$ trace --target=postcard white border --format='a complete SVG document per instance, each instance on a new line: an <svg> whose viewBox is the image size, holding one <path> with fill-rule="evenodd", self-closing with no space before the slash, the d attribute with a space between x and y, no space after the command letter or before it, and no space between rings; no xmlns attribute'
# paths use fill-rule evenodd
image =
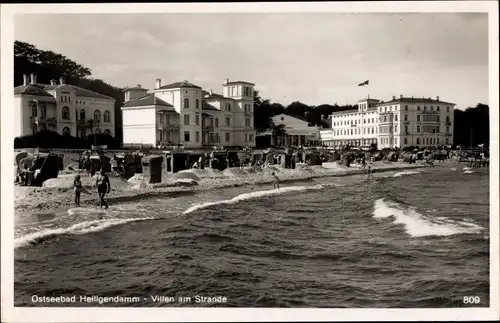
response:
<svg viewBox="0 0 500 323"><path fill-rule="evenodd" d="M45 4L5 5L1 6L1 113L1 154L2 162L1 185L2 289L2 321L9 322L140 322L153 321L177 322L278 321L355 321L370 320L377 321L412 320L491 320L499 318L499 212L499 163L498 120L499 116L498 15L498 1L449 1L417 2L373 2L329 3L325 2L293 3L245 3L153 4ZM205 308L27 308L13 307L13 274L14 252L13 217L13 175L11 168L13 157L13 128L9 120L13 120L13 72L14 14L67 13L163 13L258 13L313 12L398 13L411 12L415 13L446 12L489 12L489 83L491 175L490 180L490 308L424 309L289 309L263 308L233 308L227 309Z"/></svg>

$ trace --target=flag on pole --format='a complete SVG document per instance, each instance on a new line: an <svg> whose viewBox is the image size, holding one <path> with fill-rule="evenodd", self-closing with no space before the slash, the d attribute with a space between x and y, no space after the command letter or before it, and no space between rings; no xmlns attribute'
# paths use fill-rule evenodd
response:
<svg viewBox="0 0 500 323"><path fill-rule="evenodd" d="M359 84L358 85L358 86L362 86L369 85L369 80L367 80L363 82Z"/></svg>

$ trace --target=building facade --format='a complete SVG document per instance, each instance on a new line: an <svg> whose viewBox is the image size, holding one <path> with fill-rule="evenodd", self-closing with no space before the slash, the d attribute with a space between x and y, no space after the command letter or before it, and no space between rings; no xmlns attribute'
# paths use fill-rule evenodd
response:
<svg viewBox="0 0 500 323"><path fill-rule="evenodd" d="M31 135L39 131L46 130L53 131L63 135L70 135L78 137L84 137L90 134L97 134L104 133L114 136L115 132L115 121L114 106L116 99L72 85L66 84L63 77L58 82L52 79L51 84L37 84L37 76L34 72L30 75L24 75L23 85L14 88L15 115L14 120L15 137Z"/></svg>
<svg viewBox="0 0 500 323"><path fill-rule="evenodd" d="M321 138L323 145L336 147L346 145L366 147L376 144L378 148L403 148L409 146L430 146L453 145L454 104L442 101L440 99L405 97L401 95L399 98L393 97L389 102L384 102L374 99L367 99L358 101L358 111L344 111L332 114L331 119L332 128L321 132Z"/></svg>
<svg viewBox="0 0 500 323"><path fill-rule="evenodd" d="M259 137L267 137L267 144L274 146L315 146L320 144L320 131L318 127L309 125L309 122L299 117L285 114L280 114L272 117L272 120L275 126L283 125L284 134L283 138L277 138L273 135L273 131L271 130L259 134Z"/></svg>
<svg viewBox="0 0 500 323"><path fill-rule="evenodd" d="M218 146L232 147L239 146L255 147L255 139L253 105L253 83L238 81L230 82L227 78L222 86L222 94L217 94L212 91L205 91L200 87L187 81L174 83L162 86L161 79L156 79L156 89L149 91L138 86L134 88L125 90L125 102L122 108L123 124L123 140L125 145L172 146L181 145L187 148L198 148Z"/></svg>

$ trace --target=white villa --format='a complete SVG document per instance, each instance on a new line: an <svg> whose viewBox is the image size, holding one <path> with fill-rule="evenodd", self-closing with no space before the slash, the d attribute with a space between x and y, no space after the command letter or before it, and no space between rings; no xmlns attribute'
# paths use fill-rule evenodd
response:
<svg viewBox="0 0 500 323"><path fill-rule="evenodd" d="M115 118L114 109L115 99L74 85L65 84L65 80L61 77L58 84L56 80L52 80L50 84L37 84L37 75L33 73L29 75L24 75L23 85L14 88L14 100L15 104L14 129L16 137L31 135L42 130L48 130L63 134L81 137L91 134L105 133L114 136L115 130Z"/></svg>
<svg viewBox="0 0 500 323"><path fill-rule="evenodd" d="M123 142L125 146L138 145L163 146L182 145L187 148L197 148L219 146L231 147L238 146L255 147L255 138L253 108L253 83L238 81L230 82L227 78L222 86L222 94L217 94L212 91L205 91L200 87L187 81L178 82L162 86L162 79L156 79L156 89L149 91L140 86L125 89L125 102L122 108L123 122Z"/></svg>
<svg viewBox="0 0 500 323"><path fill-rule="evenodd" d="M321 140L323 145L336 147L348 144L352 146L369 146L376 143L378 148L389 148L411 146L426 146L453 145L453 121L455 104L442 101L440 99L405 97L401 95L399 98L393 97L391 101L385 102L370 98L358 101L358 111L345 111L334 113L330 116L331 129L324 129L320 131Z"/></svg>
<svg viewBox="0 0 500 323"><path fill-rule="evenodd" d="M316 126L310 126L308 121L299 117L285 114L280 114L272 117L273 123L277 126L284 125L285 135L283 144L286 146L315 146L320 144L320 129ZM273 135L273 131L270 130L259 134L259 137L263 136L268 138L268 143L272 145L279 145Z"/></svg>

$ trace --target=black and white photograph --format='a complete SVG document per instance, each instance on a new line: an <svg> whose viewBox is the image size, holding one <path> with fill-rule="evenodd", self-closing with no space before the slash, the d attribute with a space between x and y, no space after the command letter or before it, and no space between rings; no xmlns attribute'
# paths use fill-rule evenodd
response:
<svg viewBox="0 0 500 323"><path fill-rule="evenodd" d="M423 2L323 3L245 3L2 5L2 321L113 321L166 320L274 321L279 320L419 320L498 319L498 222L498 2L451 1L432 4ZM345 309L374 310L371 314L346 314Z"/></svg>

